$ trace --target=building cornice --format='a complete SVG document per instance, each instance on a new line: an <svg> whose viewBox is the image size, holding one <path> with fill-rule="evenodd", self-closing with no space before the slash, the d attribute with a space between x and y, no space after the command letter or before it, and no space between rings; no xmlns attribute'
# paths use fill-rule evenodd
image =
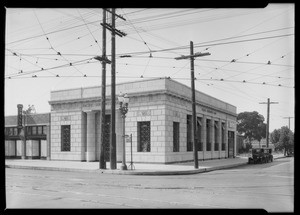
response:
<svg viewBox="0 0 300 215"><path fill-rule="evenodd" d="M175 98L183 100L191 103L191 98L190 98L186 96L175 94L174 92L167 90L155 90L151 91L147 91L134 93L128 93L128 96L133 98L134 97L139 97L153 95L166 95L171 96ZM97 96L98 97L81 98L77 99L61 100L53 101L49 101L49 105L62 104L78 103L89 102L99 102L101 101L101 97ZM222 112L235 117L237 116L237 114L224 109L218 108L215 107L206 103L198 101L196 101L196 105L197 105L214 110L220 112ZM106 97L106 102L109 103L111 99L111 95Z"/></svg>

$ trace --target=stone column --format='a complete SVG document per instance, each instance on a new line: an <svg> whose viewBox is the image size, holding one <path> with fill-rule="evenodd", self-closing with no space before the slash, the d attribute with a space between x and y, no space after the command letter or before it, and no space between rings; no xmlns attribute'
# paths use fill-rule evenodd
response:
<svg viewBox="0 0 300 215"><path fill-rule="evenodd" d="M95 154L96 156L95 147L96 138L95 129L95 112L93 111L86 111L87 115L87 154L86 158L87 162L94 161L95 161Z"/></svg>
<svg viewBox="0 0 300 215"><path fill-rule="evenodd" d="M225 125L225 132L224 136L225 142L225 158L228 158L228 120L226 120Z"/></svg>
<svg viewBox="0 0 300 215"><path fill-rule="evenodd" d="M215 122L213 118L212 118L210 122L210 132L211 148L211 158L213 158L214 146L215 140L213 139L215 139L214 135L215 131L214 133L215 129L214 124Z"/></svg>
<svg viewBox="0 0 300 215"><path fill-rule="evenodd" d="M218 140L217 140L219 144L218 148L219 150L219 160L221 157L221 153L222 139L222 125L221 118L218 122Z"/></svg>
<svg viewBox="0 0 300 215"><path fill-rule="evenodd" d="M206 128L206 122L207 120L205 116L204 115L201 119L202 126L201 127L201 141L203 145L203 160L205 159L206 145L206 131L207 133Z"/></svg>

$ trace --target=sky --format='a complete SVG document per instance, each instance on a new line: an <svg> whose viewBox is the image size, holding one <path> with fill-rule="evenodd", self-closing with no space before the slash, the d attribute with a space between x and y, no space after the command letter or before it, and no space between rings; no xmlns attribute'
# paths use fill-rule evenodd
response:
<svg viewBox="0 0 300 215"><path fill-rule="evenodd" d="M237 113L248 111L256 111L265 117L265 124L267 119L267 105L259 103L270 101L279 103L270 105L270 132L283 126L288 126L288 117L294 117L295 109L294 51L295 4L279 4L270 4L264 8L178 8L174 9L122 8L117 8L116 13L125 19L116 18L116 28L127 35L116 37L116 83L159 77L169 77L190 87L190 60L178 60L174 58L190 54L190 40L194 45L194 52L209 52L210 56L195 57L195 88L200 91L237 107ZM50 91L55 90L101 85L101 63L93 58L98 55L102 56L102 22L103 12L102 8L74 8L70 9L50 8L6 8L5 55L5 116L17 114L17 104L23 104L25 110L30 105L34 105L37 113L43 113L50 112ZM111 60L111 32L107 30L106 54ZM106 82L110 86L110 67L107 63ZM290 118L290 128L294 132L294 118ZM111 15L107 11L107 23L111 23Z"/></svg>

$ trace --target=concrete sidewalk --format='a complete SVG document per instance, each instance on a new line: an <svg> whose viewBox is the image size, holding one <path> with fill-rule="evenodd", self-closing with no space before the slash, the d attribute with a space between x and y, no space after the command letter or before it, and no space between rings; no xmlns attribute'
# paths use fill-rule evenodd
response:
<svg viewBox="0 0 300 215"><path fill-rule="evenodd" d="M213 160L199 161L199 168L197 169L194 168L194 163L192 162L172 164L151 164L135 163L133 164L134 168L131 171L131 166L127 163L128 170L121 170L121 163L117 163L117 169L111 171L109 161L106 164L107 169L99 169L99 162L88 162L66 161L31 160L9 159L5 159L5 167L7 168L30 169L43 170L62 171L75 172L104 173L115 174L138 175L175 175L194 174L212 171L222 169L231 168L243 165L246 165L248 161L247 157L242 157L237 156L236 158L220 159ZM274 159L278 158L283 157L283 155L274 155Z"/></svg>

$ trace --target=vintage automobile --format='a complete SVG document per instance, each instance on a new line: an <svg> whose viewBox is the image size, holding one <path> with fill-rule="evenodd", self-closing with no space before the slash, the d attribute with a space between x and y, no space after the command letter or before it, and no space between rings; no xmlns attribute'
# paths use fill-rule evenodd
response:
<svg viewBox="0 0 300 215"><path fill-rule="evenodd" d="M274 162L273 161L272 149L270 148L264 148L264 157L263 161L266 163L270 162Z"/></svg>
<svg viewBox="0 0 300 215"><path fill-rule="evenodd" d="M272 148L251 148L249 152L248 162L249 164L254 163L252 164L261 163L273 162Z"/></svg>

